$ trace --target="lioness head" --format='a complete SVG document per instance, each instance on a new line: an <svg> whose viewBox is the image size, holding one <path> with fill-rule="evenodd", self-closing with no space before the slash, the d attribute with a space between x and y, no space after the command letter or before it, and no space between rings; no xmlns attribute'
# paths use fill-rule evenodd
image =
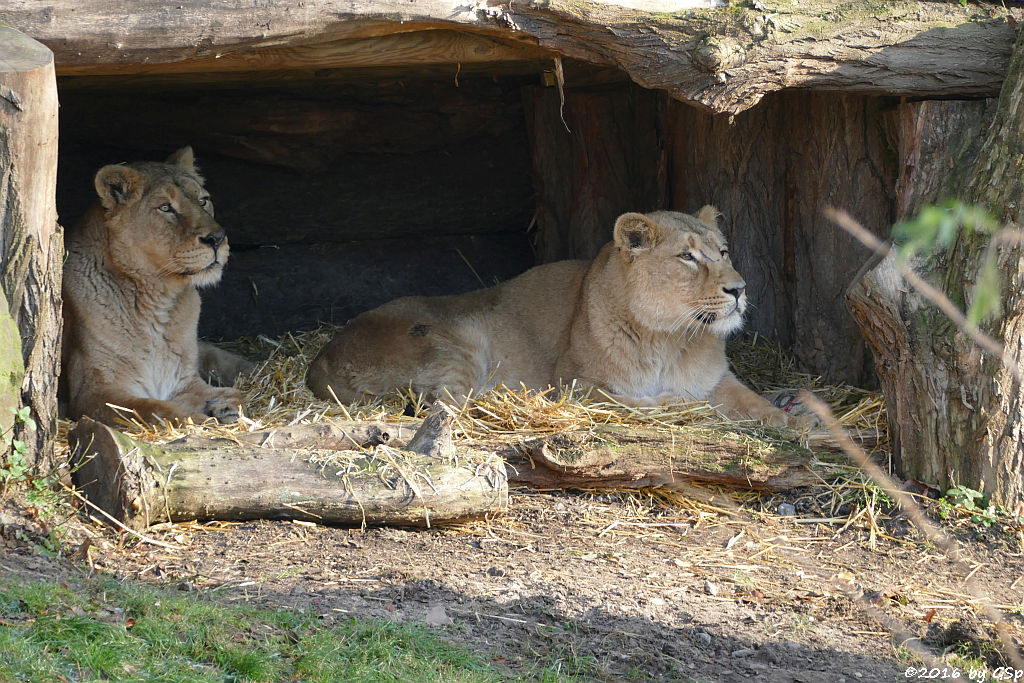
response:
<svg viewBox="0 0 1024 683"><path fill-rule="evenodd" d="M614 229L614 242L624 263L626 285L624 294L629 298L630 309L638 322L653 330L669 332L680 330L690 333L703 328L722 338L740 328L746 305L745 282L732 266L725 238L717 226L717 209L707 205L694 216L677 212L661 211L647 214L627 213L617 219Z"/></svg>
<svg viewBox="0 0 1024 683"><path fill-rule="evenodd" d="M121 247L111 250L112 265L126 274L147 279L176 280L200 287L214 284L220 280L229 249L225 232L214 219L212 202L195 165L191 147L185 147L174 153L165 163L149 162L105 166L95 175L95 187L106 213L106 224L110 232L110 243Z"/></svg>

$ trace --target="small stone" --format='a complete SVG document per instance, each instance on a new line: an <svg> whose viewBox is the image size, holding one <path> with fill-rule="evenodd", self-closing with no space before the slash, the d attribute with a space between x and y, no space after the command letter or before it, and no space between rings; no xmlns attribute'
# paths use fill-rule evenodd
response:
<svg viewBox="0 0 1024 683"><path fill-rule="evenodd" d="M695 636L700 644L706 647L710 646L712 642L712 637L707 633L702 631L696 633Z"/></svg>
<svg viewBox="0 0 1024 683"><path fill-rule="evenodd" d="M743 657L747 657L755 654L755 650L749 649L743 648L745 649L739 649L731 652L731 656L736 658Z"/></svg>
<svg viewBox="0 0 1024 683"><path fill-rule="evenodd" d="M487 571L487 575L494 577L500 577L505 575L505 571L498 567L490 567Z"/></svg>
<svg viewBox="0 0 1024 683"><path fill-rule="evenodd" d="M706 579L704 586L704 592L709 595L713 596L717 596L719 590L716 584Z"/></svg>
<svg viewBox="0 0 1024 683"><path fill-rule="evenodd" d="M425 617L425 620L428 625L439 627L452 625L454 623L447 613L443 605L437 604L429 608Z"/></svg>
<svg viewBox="0 0 1024 683"><path fill-rule="evenodd" d="M796 513L796 509L794 505L789 503L780 503L777 509L778 514L782 516L794 516Z"/></svg>

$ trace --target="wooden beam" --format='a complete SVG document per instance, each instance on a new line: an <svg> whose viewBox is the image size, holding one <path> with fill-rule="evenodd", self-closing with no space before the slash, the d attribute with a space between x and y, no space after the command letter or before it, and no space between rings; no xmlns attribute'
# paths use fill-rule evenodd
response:
<svg viewBox="0 0 1024 683"><path fill-rule="evenodd" d="M550 64L555 53L521 41L500 40L487 36L452 30L420 30L383 36L320 43L272 46L259 49L228 49L211 56L192 58L181 61L156 63L124 62L107 64L62 66L59 71L60 76L91 75L213 73L244 71L251 72L303 69L370 69L394 67L424 67L448 65L451 74L456 77L462 65L469 67L491 64L513 63L522 64L521 71L539 70L541 64Z"/></svg>
<svg viewBox="0 0 1024 683"><path fill-rule="evenodd" d="M999 92L1024 8L905 0L879 5L868 0L854 0L839 7L830 0L758 0L753 7L662 13L646 12L606 2L565 0L494 5L472 3L456 6L440 0L307 0L298 7L290 3L260 3L260 7L234 2L136 0L128 17L120 0L8 0L0 18L48 45L55 52L59 73L130 73L152 68L218 68L217 60L234 69L276 68L282 64L390 63L431 59L424 50L441 49L437 59L498 61L514 55L554 54L601 66L616 65L638 83L717 112L737 113L756 104L766 93L791 87L906 96L992 96ZM433 46L416 36L391 56L374 47L373 39L434 29L475 33L478 39ZM478 41L499 40L503 46L486 46Z"/></svg>

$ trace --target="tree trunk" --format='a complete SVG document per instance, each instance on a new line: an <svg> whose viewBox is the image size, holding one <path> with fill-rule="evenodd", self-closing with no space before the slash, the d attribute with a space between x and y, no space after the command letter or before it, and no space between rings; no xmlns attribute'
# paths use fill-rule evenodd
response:
<svg viewBox="0 0 1024 683"><path fill-rule="evenodd" d="M838 6L830 0L763 0L748 8L735 4L713 10L652 13L603 2L570 0L452 5L441 0L307 0L298 9L288 3L236 3L182 0L171 5L157 0L139 0L132 5L130 27L126 29L123 3L117 0L8 0L0 18L52 47L63 75L133 74L395 68L404 74L447 67L454 78L464 69L518 66L522 73L535 73L557 56L623 70L637 83L717 112L736 113L756 105L766 93L793 88L914 96L991 95L998 91L1022 11L1017 7L909 1L885 4L856 0Z"/></svg>
<svg viewBox="0 0 1024 683"><path fill-rule="evenodd" d="M850 290L850 305L875 353L877 370L886 393L897 464L901 474L944 487L960 484L992 494L993 501L1013 508L1024 501L1024 398L1009 365L1021 368L1024 337L1024 262L1020 248L1006 246L1000 256L1000 269L1004 276L1003 317L986 329L1006 345L1005 364L983 352L900 277L891 256L874 265ZM993 120L982 103L927 103L901 109L901 149L906 164L900 184L900 207L908 211L949 195L987 207L998 219L1019 224L1024 220L1024 158L1019 154L1024 142L1024 37L1018 40ZM962 234L952 249L920 258L912 265L923 276L940 286L954 303L968 307L987 236Z"/></svg>
<svg viewBox="0 0 1024 683"><path fill-rule="evenodd" d="M343 429L320 426L299 430L289 428L245 436L244 442L190 436L162 446L138 442L106 426L83 417L69 435L76 465L75 480L92 502L128 527L139 529L160 521L278 519L295 519L333 525L381 525L421 526L483 517L508 508L507 480L502 462L494 454L461 448L451 453L450 428L421 429L420 452L380 445L373 451L345 449L413 438L397 426L359 425Z"/></svg>
<svg viewBox="0 0 1024 683"><path fill-rule="evenodd" d="M19 330L25 373L21 387L20 404L31 408L37 428L33 433L22 424L14 426L14 437L29 444L28 462L42 472L51 467L57 415L56 389L60 355L61 316L60 289L64 242L56 214L57 125L57 96L53 56L45 46L12 29L0 25L0 241L0 282L11 314Z"/></svg>

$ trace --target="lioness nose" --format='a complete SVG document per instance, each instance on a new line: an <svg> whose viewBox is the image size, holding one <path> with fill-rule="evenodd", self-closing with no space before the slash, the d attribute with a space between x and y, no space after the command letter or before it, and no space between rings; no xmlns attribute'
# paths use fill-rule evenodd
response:
<svg viewBox="0 0 1024 683"><path fill-rule="evenodd" d="M222 230L207 235L201 236L198 238L201 243L211 247L215 250L226 240L226 233Z"/></svg>
<svg viewBox="0 0 1024 683"><path fill-rule="evenodd" d="M724 293L731 295L737 300L739 299L741 295L745 288L745 284L741 284L739 285L735 285L731 287L723 287Z"/></svg>

